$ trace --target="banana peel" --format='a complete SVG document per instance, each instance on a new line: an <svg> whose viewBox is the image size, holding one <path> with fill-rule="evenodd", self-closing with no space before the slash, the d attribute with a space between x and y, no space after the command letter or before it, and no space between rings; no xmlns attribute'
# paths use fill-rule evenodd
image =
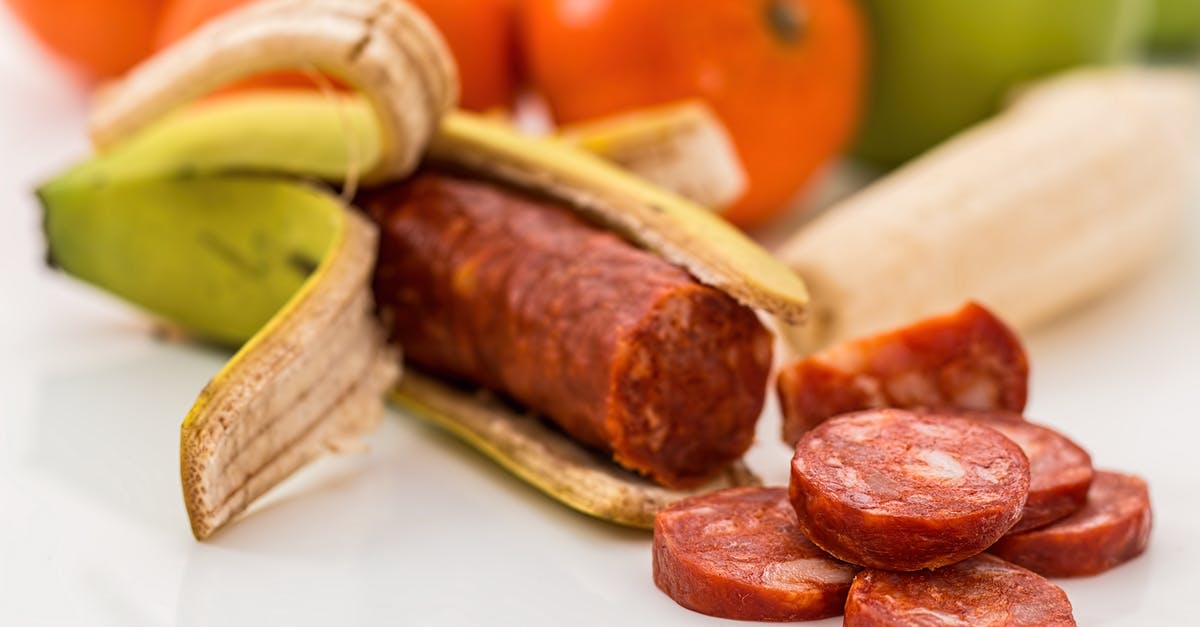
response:
<svg viewBox="0 0 1200 627"><path fill-rule="evenodd" d="M445 42L426 16L407 3L390 0L267 0L251 4L209 23L134 69L124 80L105 91L93 111L90 125L93 143L101 152L118 144L174 110L240 78L277 70L310 69L335 76L355 88L369 101L380 131L381 148L378 160L361 174L365 183L406 176L416 166L441 115L458 101L457 71Z"/></svg>
<svg viewBox="0 0 1200 627"><path fill-rule="evenodd" d="M87 175L112 179L149 178L228 172L286 173L340 184L376 167L383 151L380 130L369 102L355 94L279 89L263 89L229 95L178 111L105 150L105 159L89 162ZM701 206L718 209L736 200L745 189L745 175L735 150L723 126L707 106L695 100L560 129L556 138L611 162L657 186L688 198Z"/></svg>
<svg viewBox="0 0 1200 627"><path fill-rule="evenodd" d="M257 332L296 294L338 243L339 234L346 229L343 202L314 186L254 176L180 177L117 179L90 176L96 168L83 167L70 172L39 189L49 264L141 307L207 341L236 348Z"/></svg>
<svg viewBox="0 0 1200 627"><path fill-rule="evenodd" d="M460 112L445 112L454 91L452 65L441 42L431 43L426 22L404 3L369 0L268 0L222 18L142 66L108 92L93 118L93 134L102 156L129 160L116 168L142 180L167 173L228 177L218 151L190 163L184 150L147 169L122 152L167 113L227 81L263 70L315 67L360 88L380 130L374 162L347 148L347 179L361 172L367 182L403 178L421 160L449 163L503 183L554 196L647 249L655 251L742 302L795 324L803 320L807 296L802 281L758 246L705 209L643 181L560 140L526 138L505 125ZM375 228L342 206L334 245L297 294L244 346L206 388L184 422L181 434L181 464L185 500L195 536L203 539L233 519L257 497L325 449L368 430L379 418L385 389L395 377L397 357L385 346L381 329L373 317L368 278L374 260ZM685 494L665 491L586 457L592 455L568 440L514 455L513 442L547 442L541 433L470 394L411 375L397 393L398 403L454 433L568 506L623 524L647 526L658 507ZM337 162L320 156L298 170L274 175L336 176ZM716 486L755 483L754 475L737 466ZM345 121L345 104L333 104L334 115L341 130L361 128ZM526 434L507 441L497 429ZM378 84L372 80L375 72L388 73ZM250 164L273 167L269 159Z"/></svg>
<svg viewBox="0 0 1200 627"><path fill-rule="evenodd" d="M289 303L241 349L201 393L181 426L181 470L184 498L195 537L208 537L277 483L325 451L372 431L384 413L380 400L398 376L398 356L386 345L384 332L374 316L369 280L374 265L377 230L363 217L340 205L339 232L332 251Z"/></svg>
<svg viewBox="0 0 1200 627"><path fill-rule="evenodd" d="M694 494L736 486L760 485L761 481L741 461L731 464L704 485L688 490L675 490L663 487L617 466L610 459L585 449L535 416L519 414L485 393L466 392L421 373L408 371L393 391L392 400L396 405L454 435L520 478L576 510L600 519L635 528L652 528L655 514L671 503Z"/></svg>
<svg viewBox="0 0 1200 627"><path fill-rule="evenodd" d="M563 140L613 163L662 188L673 191L705 207L722 209L737 201L747 189L747 177L730 136L713 111L703 101L690 100L559 128L558 135Z"/></svg>
<svg viewBox="0 0 1200 627"><path fill-rule="evenodd" d="M296 294L238 352L202 392L181 426L181 475L185 502L194 536L205 539L244 511L255 499L325 450L336 448L372 429L382 416L385 393L398 375L398 357L386 344L384 331L375 316L369 281L375 258L378 231L367 219L338 202L336 243ZM226 15L134 69L123 81L107 89L92 114L92 141L101 153L116 152L115 161L139 162L136 149L119 148L178 108L234 80L268 70L313 68L357 87L370 105L378 131L378 152L373 162L356 161L364 156L349 152L345 163L364 170L347 172L345 177L377 182L405 176L415 168L443 113L454 105L458 88L454 65L443 40L426 17L407 3L384 0L266 0ZM159 167L179 173L179 163L161 163ZM210 157L206 164L220 169L219 152L215 161ZM155 148L156 142L146 139L140 149ZM154 175L142 170L135 179ZM343 123L353 134L354 123Z"/></svg>

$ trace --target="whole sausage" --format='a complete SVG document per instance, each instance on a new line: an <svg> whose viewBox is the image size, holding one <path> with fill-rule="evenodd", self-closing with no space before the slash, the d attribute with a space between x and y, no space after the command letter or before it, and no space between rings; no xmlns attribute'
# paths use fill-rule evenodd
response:
<svg viewBox="0 0 1200 627"><path fill-rule="evenodd" d="M1028 458L1030 465L1030 489L1021 518L1008 533L1015 533L1043 526L1076 512L1085 505L1094 473L1090 456L1085 450L1065 436L1051 429L1028 421L1020 414L996 411L956 411L949 415L972 419L998 431L1018 445Z"/></svg>
<svg viewBox="0 0 1200 627"><path fill-rule="evenodd" d="M682 500L659 512L654 525L653 574L656 585L680 605L708 615L739 620L779 621L811 620L841 615L850 583L859 568L835 559L811 543L801 532L784 488L733 488Z"/></svg>
<svg viewBox="0 0 1200 627"><path fill-rule="evenodd" d="M613 455L616 461L671 488L697 485L748 449L764 399L772 352L771 337L752 311L718 290L699 284L687 272L590 224L554 201L534 197L488 182L426 170L405 182L370 193L361 203L382 227L374 290L381 316L411 363L434 374L490 389L549 419L579 441Z"/></svg>
<svg viewBox="0 0 1200 627"><path fill-rule="evenodd" d="M945 416L920 415L903 410L883 409L838 416L809 432L797 443L791 470L790 495L801 529L814 543L839 559L868 567L904 571L934 568L961 560L983 551L1011 528L1021 515L1030 483L1029 464L1018 446L996 431L969 420Z"/></svg>
<svg viewBox="0 0 1200 627"><path fill-rule="evenodd" d="M988 551L1047 577L1071 577L1098 574L1130 560L1144 552L1148 544L1152 523L1152 514L1147 483L1139 477L1106 471L1097 471L1084 508L1072 515L1048 526L1021 533L1005 536Z"/></svg>
<svg viewBox="0 0 1200 627"><path fill-rule="evenodd" d="M791 444L828 417L849 412L880 407L1003 410L1020 412L1027 403L1028 361L1020 339L1000 320L979 304L969 303L953 313L929 318L908 326L874 336L846 342L810 356L781 369L776 385L783 415L783 440Z"/></svg>
<svg viewBox="0 0 1200 627"><path fill-rule="evenodd" d="M900 625L971 627L1064 627L1076 625L1072 607L1064 591L1037 574L985 553L964 561L930 571L907 573L868 569L856 575L846 603L844 625L848 627L878 627Z"/></svg>

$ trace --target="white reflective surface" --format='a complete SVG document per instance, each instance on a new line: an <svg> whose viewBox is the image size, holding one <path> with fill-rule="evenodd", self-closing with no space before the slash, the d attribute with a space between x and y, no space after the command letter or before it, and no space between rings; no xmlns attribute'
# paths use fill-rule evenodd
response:
<svg viewBox="0 0 1200 627"><path fill-rule="evenodd" d="M60 78L0 11L0 302L0 625L483 625L693 625L720 622L682 609L657 591L650 579L650 536L584 518L550 501L450 438L393 411L364 454L325 459L269 496L251 516L203 545L191 540L177 481L178 425L198 391L225 359L218 351L154 340L148 322L127 307L43 267L37 210L29 192L35 182L86 152L82 120L85 96ZM1157 520L1148 554L1101 577L1062 581L1082 625L1192 624L1193 610L1200 553L1200 216L1194 211L1179 243L1150 274L1086 311L1027 338L1034 370L1029 415L1069 433L1090 450L1098 466L1140 473L1150 481ZM784 483L789 452L777 439L778 418L773 408L764 420L749 463L771 483Z"/></svg>

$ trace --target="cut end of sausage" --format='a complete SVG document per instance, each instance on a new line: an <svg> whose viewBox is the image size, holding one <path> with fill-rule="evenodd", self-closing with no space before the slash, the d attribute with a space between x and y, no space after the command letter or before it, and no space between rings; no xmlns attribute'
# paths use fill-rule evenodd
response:
<svg viewBox="0 0 1200 627"><path fill-rule="evenodd" d="M814 620L841 614L850 583L859 567L836 560L810 542L801 532L784 488L733 488L686 499L658 512L654 532L654 579L657 586L680 605L711 616L741 620L778 621Z"/></svg>
<svg viewBox="0 0 1200 627"><path fill-rule="evenodd" d="M1033 572L986 554L927 572L903 573L866 569L856 576L846 602L844 626L865 627L900 625L971 627L1064 627L1076 625L1071 604L1063 590Z"/></svg>
<svg viewBox="0 0 1200 627"><path fill-rule="evenodd" d="M873 408L950 408L1022 411L1027 399L1028 361L1020 339L997 317L977 303L968 303L954 313L930 318L886 333L850 341L815 354L781 369L777 383L783 417L783 440L793 445L803 434L834 415Z"/></svg>
<svg viewBox="0 0 1200 627"><path fill-rule="evenodd" d="M1072 577L1099 574L1141 555L1148 545L1152 524L1152 514L1148 486L1144 480L1136 476L1107 471L1097 471L1088 494L1087 502L1083 509L1053 524L1026 532L1007 535L989 549L991 553L1048 577Z"/></svg>
<svg viewBox="0 0 1200 627"><path fill-rule="evenodd" d="M905 571L933 568L965 559L984 550L1010 529L1020 516L1031 484L1028 461L1017 445L996 431L969 420L945 416L920 415L903 410L885 409L848 414L826 422L800 439L792 462L790 494L802 530L813 542L840 559L869 567Z"/></svg>
<svg viewBox="0 0 1200 627"><path fill-rule="evenodd" d="M706 480L715 470L741 457L753 442L755 426L763 406L772 358L772 337L752 311L712 288L689 283L663 297L621 342L612 372L608 427L615 459L626 467L642 473L667 487L688 488Z"/></svg>

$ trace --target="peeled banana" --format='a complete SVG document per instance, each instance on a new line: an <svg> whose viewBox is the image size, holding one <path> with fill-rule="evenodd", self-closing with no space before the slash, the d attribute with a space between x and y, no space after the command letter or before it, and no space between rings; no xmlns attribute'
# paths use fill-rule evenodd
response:
<svg viewBox="0 0 1200 627"><path fill-rule="evenodd" d="M833 207L782 247L779 255L805 278L814 291L813 325L788 332L798 352L805 353L832 342L871 333L952 308L971 298L983 303L1020 329L1032 327L1115 287L1164 251L1186 205L1194 200L1193 180L1200 120L1200 77L1194 72L1160 69L1075 71L1028 88L1004 113L975 127Z"/></svg>

